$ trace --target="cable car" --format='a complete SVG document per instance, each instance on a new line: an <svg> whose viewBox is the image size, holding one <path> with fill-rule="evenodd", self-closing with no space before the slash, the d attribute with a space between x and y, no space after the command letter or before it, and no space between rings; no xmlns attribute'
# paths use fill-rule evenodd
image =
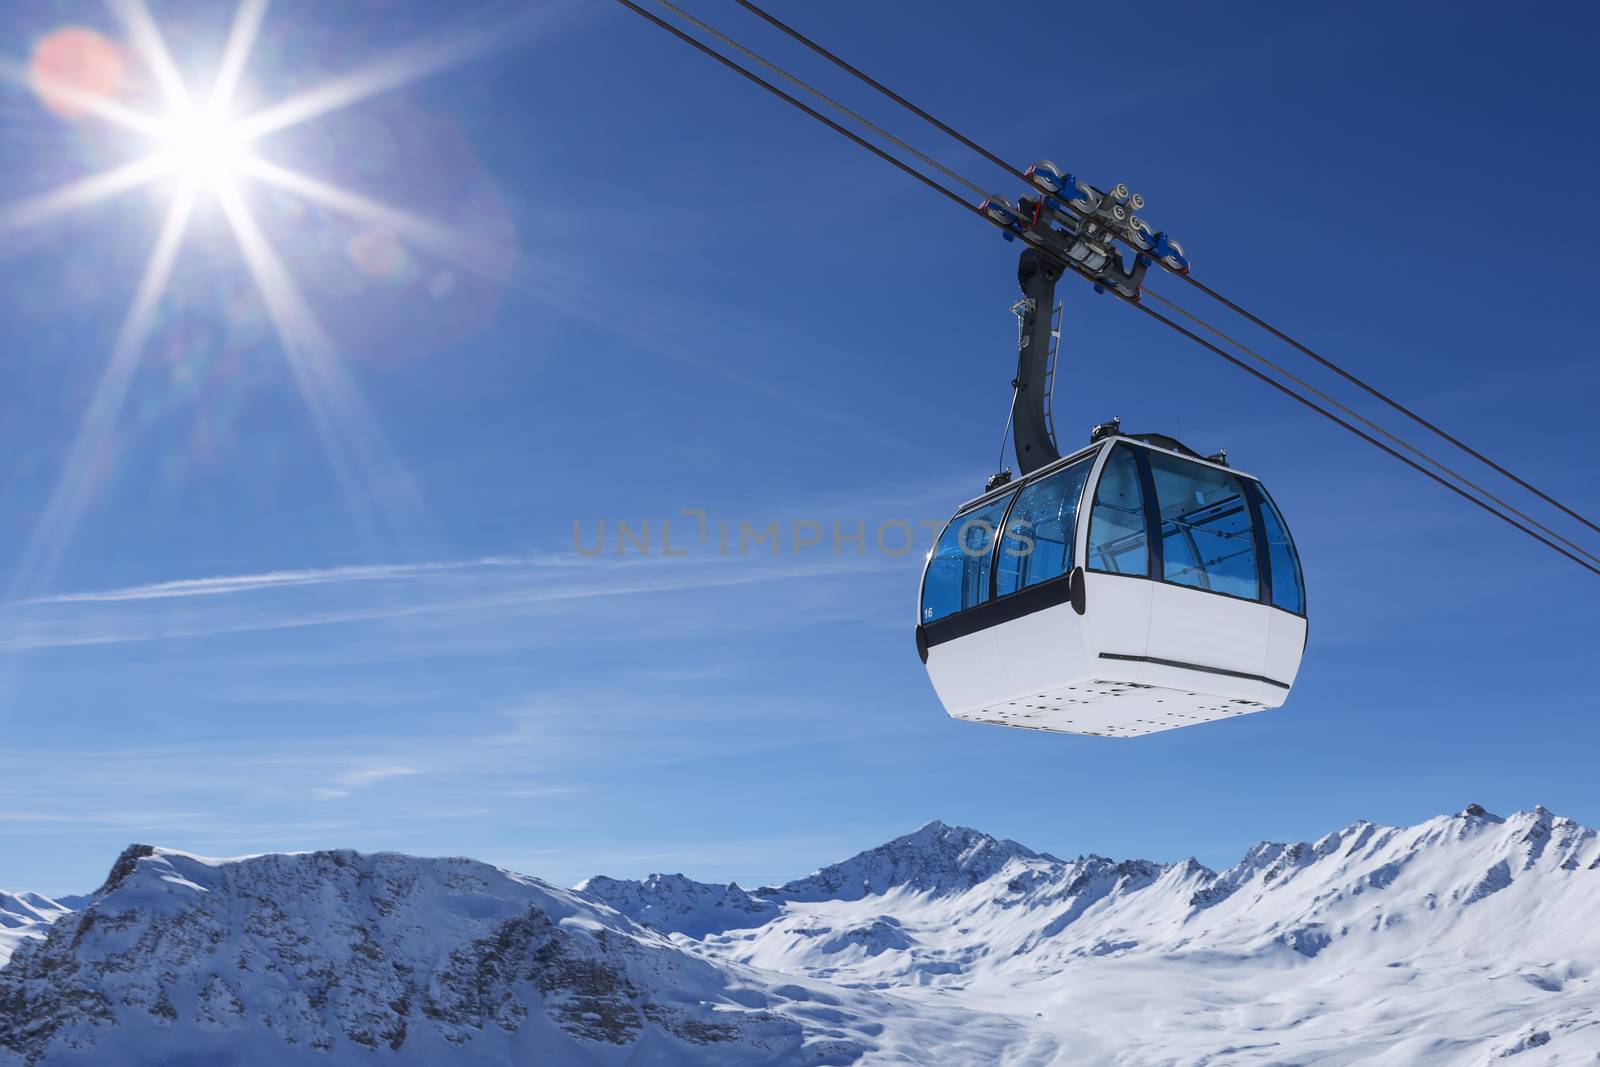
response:
<svg viewBox="0 0 1600 1067"><path fill-rule="evenodd" d="M1117 420L1094 428L1088 447L1063 457L1057 447L1051 401L1060 331L1054 289L1072 255L1066 244L1094 236L1086 217L1076 230L1034 227L1018 263L1019 353L1009 422L1020 478L1005 469L991 478L984 494L960 507L943 530L924 567L916 646L946 712L959 719L1059 732L1128 737L1282 706L1294 683L1307 639L1305 592L1299 557L1282 516L1258 479L1227 467L1225 453L1206 458L1164 435L1124 435ZM1096 280L1136 301L1149 259L1141 251L1129 267L1113 252ZM1018 210L1032 218L1044 217L1026 200Z"/></svg>
<svg viewBox="0 0 1600 1067"><path fill-rule="evenodd" d="M1285 702L1295 679L1308 635L1303 578L1293 540L1275 504L1256 478L1195 454L1169 437L1123 435L1119 430L1101 435L1090 446L964 504L943 530L924 570L916 644L938 696L952 718L1050 731L1128 737L1275 708Z"/></svg>

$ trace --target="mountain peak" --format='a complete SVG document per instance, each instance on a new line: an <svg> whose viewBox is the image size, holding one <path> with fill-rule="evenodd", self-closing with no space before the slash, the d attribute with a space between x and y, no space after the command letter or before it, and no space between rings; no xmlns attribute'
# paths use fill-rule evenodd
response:
<svg viewBox="0 0 1600 1067"><path fill-rule="evenodd" d="M774 902L755 896L733 883L718 885L699 882L680 874L651 874L641 881L594 876L579 884L575 891L600 901L638 923L664 933L681 933L702 939L709 934L757 926L777 916L778 907Z"/></svg>
<svg viewBox="0 0 1600 1067"><path fill-rule="evenodd" d="M128 846L119 854L101 887L93 895L98 897L107 895L117 890L133 874L141 860L156 854L156 847L146 844L135 843Z"/></svg>
<svg viewBox="0 0 1600 1067"><path fill-rule="evenodd" d="M104 886L80 912L24 943L0 975L0 1066L28 1067L63 1056L91 1067L125 1063L132 1048L150 1062L388 1064L633 1061L670 1047L692 1050L676 1062L769 1063L774 1050L823 1042L836 1058L817 1062L855 1062L870 1047L856 1036L876 1031L858 1015L866 997L829 1014L826 1036L810 1016L812 995L801 982L727 970L682 950L582 895L475 861L346 851L269 854L221 861L142 845L122 852Z"/></svg>
<svg viewBox="0 0 1600 1067"><path fill-rule="evenodd" d="M940 820L787 885L753 892L665 873L634 881L594 877L572 892L474 861L332 851L218 860L137 844L119 855L104 888L81 909L26 893L0 897L1 952L16 949L0 976L0 1067L30 1067L67 1057L88 1067L122 1064L130 1047L176 1062L390 1063L396 1067L435 1062L441 1049L463 1064L641 1059L673 1049L672 1063L856 1063L870 1050L920 1050L944 1062L1011 1063L1059 1048L1055 1004L1093 1003L1067 1020L1074 1043L1085 1025L1120 1046L1134 1033L1140 1062L1221 1061L1249 1041L1300 1060L1328 1049L1296 1025L1309 1017L1363 1063L1392 1047L1392 1021L1365 1011L1366 997L1328 997L1328 987L1389 989L1398 967L1426 977L1406 1024L1455 1063L1470 1044L1474 1063L1549 1044L1566 1063L1600 1051L1591 983L1600 955L1600 833L1538 807L1498 817L1477 806L1406 827L1357 822L1309 842L1262 842L1220 874L1190 860L1167 865L1086 854L1067 862ZM1302 995L1280 1023L1244 1018L1207 995L1219 976L1242 989ZM1192 1028L1147 1027L1150 998L1100 997L1114 974L1113 991L1139 981ZM940 987L936 1013L912 1016L922 998L876 999L911 987ZM1511 1025L1506 1003L1530 1005L1540 1016Z"/></svg>
<svg viewBox="0 0 1600 1067"><path fill-rule="evenodd" d="M768 899L802 901L835 900L850 901L899 889L940 894L964 891L992 877L1014 861L1039 860L1048 858L1014 841L997 838L970 828L948 825L936 819L903 836L781 886L763 888L757 894Z"/></svg>

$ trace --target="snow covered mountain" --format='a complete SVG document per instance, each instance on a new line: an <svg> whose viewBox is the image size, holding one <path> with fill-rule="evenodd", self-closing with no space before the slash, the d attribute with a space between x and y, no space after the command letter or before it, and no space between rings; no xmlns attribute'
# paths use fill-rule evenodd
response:
<svg viewBox="0 0 1600 1067"><path fill-rule="evenodd" d="M1477 807L1402 829L1358 822L1311 843L1258 845L1227 871L1089 856L1066 860L940 822L784 885L749 890L660 874L638 882L597 877L570 891L474 862L335 852L216 861L138 846L123 853L106 884L77 912L37 918L0 976L0 1064L286 1063L651 1064L1449 1064L1567 1064L1600 1059L1600 841L1594 831L1539 808L1502 819Z"/></svg>
<svg viewBox="0 0 1600 1067"><path fill-rule="evenodd" d="M0 966L4 965L22 939L43 939L50 925L58 918L70 913L85 902L87 898L77 897L55 900L36 893L22 893L12 894L0 891Z"/></svg>
<svg viewBox="0 0 1600 1067"><path fill-rule="evenodd" d="M607 904L632 919L664 933L682 933L697 937L738 927L757 926L779 916L778 904L741 890L736 884L717 886L698 882L679 874L670 875L654 874L641 881L618 880L598 875L579 884L576 889Z"/></svg>
<svg viewBox="0 0 1600 1067"><path fill-rule="evenodd" d="M1168 865L1087 855L1066 861L968 830L937 823L796 882L747 892L752 901L777 907L777 917L760 924L728 923L721 930L660 925L679 943L720 959L859 989L890 990L934 1004L960 1005L1015 1018L1050 1042L1062 1064L1443 1064L1596 1062L1600 1055L1600 848L1595 831L1539 808L1503 819L1473 807L1405 829L1358 822L1310 843L1262 843L1220 874L1191 860ZM644 923L680 913L666 894L676 882L591 884L591 891Z"/></svg>
<svg viewBox="0 0 1600 1067"><path fill-rule="evenodd" d="M881 994L767 973L686 951L590 897L472 861L336 851L217 861L141 845L122 853L105 883L79 912L56 918L44 939L23 941L0 975L0 1064L146 1065L411 1064L848 1064L872 1054L898 1059L900 1038L948 1044L958 1058L1003 1054L1020 1040L1009 1022L980 1012L936 1010Z"/></svg>

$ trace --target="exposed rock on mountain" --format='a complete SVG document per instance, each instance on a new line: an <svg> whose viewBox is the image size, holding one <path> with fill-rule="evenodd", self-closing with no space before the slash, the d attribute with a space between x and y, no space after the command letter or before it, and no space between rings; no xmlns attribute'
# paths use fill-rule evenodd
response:
<svg viewBox="0 0 1600 1067"><path fill-rule="evenodd" d="M55 919L45 939L25 942L0 976L0 1062L98 1064L215 1063L362 1062L379 1053L391 1062L694 1063L851 1063L879 1047L884 1017L912 1012L881 997L837 991L690 954L590 898L472 861L336 851L219 861L136 845L119 857L106 883L80 912Z"/></svg>
<svg viewBox="0 0 1600 1067"><path fill-rule="evenodd" d="M0 898L0 919L18 948L0 975L0 1064L310 1063L613 1064L1283 1064L1550 1064L1594 1061L1600 1045L1600 841L1594 831L1539 807L1503 819L1475 806L1407 828L1357 822L1312 842L1259 844L1228 870L1085 855L1068 861L940 822L800 879L752 891L661 874L639 881L595 877L572 892L475 862L333 852L214 861L137 845L119 857L105 885L77 911L28 894Z"/></svg>
<svg viewBox="0 0 1600 1067"><path fill-rule="evenodd" d="M718 886L697 882L680 874L668 875L655 874L641 881L621 880L598 876L581 883L576 889L604 902L630 918L663 933L683 933L697 938L713 932L760 925L779 915L779 906L772 900L756 896L733 884Z"/></svg>

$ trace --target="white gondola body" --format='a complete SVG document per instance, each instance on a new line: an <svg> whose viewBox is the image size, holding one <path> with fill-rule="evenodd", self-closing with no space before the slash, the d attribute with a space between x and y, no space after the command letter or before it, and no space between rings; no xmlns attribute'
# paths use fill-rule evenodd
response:
<svg viewBox="0 0 1600 1067"><path fill-rule="evenodd" d="M1080 568L1082 614L1072 602L1060 602L926 646L920 642L930 680L948 713L957 719L1058 732L1128 737L1267 710L1284 704L1297 674L1308 631L1305 615L1266 603L1142 576ZM1112 446L1101 445L1076 514L1073 560L1086 561L1090 505ZM1080 453L1038 473L1041 477L1081 457ZM1130 446L1163 452L1142 442L1118 438ZM1236 478L1250 477L1211 463Z"/></svg>

